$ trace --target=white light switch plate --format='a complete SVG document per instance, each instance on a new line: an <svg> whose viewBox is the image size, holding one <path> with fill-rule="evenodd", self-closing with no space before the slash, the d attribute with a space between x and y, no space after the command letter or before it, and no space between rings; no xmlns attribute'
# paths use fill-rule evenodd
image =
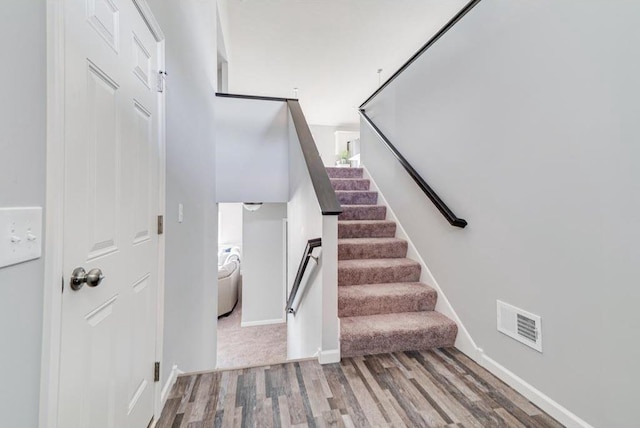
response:
<svg viewBox="0 0 640 428"><path fill-rule="evenodd" d="M38 207L29 207L25 208L0 208L0 268L39 258L41 257L42 247L42 208Z"/></svg>

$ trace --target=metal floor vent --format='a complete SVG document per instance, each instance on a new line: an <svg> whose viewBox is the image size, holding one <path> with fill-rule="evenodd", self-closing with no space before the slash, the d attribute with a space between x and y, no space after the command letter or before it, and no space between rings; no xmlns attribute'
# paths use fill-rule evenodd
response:
<svg viewBox="0 0 640 428"><path fill-rule="evenodd" d="M497 325L498 331L542 353L542 340L541 317L530 313L521 309L498 300L497 303Z"/></svg>

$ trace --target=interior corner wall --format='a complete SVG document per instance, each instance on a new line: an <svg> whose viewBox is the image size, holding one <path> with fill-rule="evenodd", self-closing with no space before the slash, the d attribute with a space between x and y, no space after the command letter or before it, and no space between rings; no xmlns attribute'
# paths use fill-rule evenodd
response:
<svg viewBox="0 0 640 428"><path fill-rule="evenodd" d="M580 0L520 2L505 0L483 0L366 107L373 120L452 209L470 223L463 231L450 226L366 125L362 124L362 159L477 345L491 358L594 427L624 428L638 425L637 407L640 351L638 340L640 289L637 284L640 234L640 128L638 124L638 99L640 95L640 58L633 49L633 40L640 40L640 2ZM543 353L539 353L496 331L497 298L542 316Z"/></svg>
<svg viewBox="0 0 640 428"><path fill-rule="evenodd" d="M168 72L166 95L166 152L167 164L166 183L167 187L165 231L166 235L166 268L162 383L166 381L173 365L186 372L215 369L216 363L217 265L217 207L215 199L215 157L214 102L217 78L216 49L216 21L215 2L147 0L166 37L166 68ZM183 204L184 220L178 223L178 204Z"/></svg>
<svg viewBox="0 0 640 428"><path fill-rule="evenodd" d="M287 104L283 102L247 99L216 97L217 116L215 121L216 131L216 160L217 188L216 197L218 202L257 202L284 203L288 201L289 185L288 158L288 126L289 118Z"/></svg>
<svg viewBox="0 0 640 428"><path fill-rule="evenodd" d="M0 68L0 80L4 82L0 106L0 208L32 206L44 207L46 180L45 171L46 137L46 0L8 0L2 3L3 11L0 15L0 50L4 59ZM44 267L43 258L5 268L0 268L0 338L2 345L0 356L0 365L4 370L0 395L0 411L3 427L38 427L43 310L43 283Z"/></svg>

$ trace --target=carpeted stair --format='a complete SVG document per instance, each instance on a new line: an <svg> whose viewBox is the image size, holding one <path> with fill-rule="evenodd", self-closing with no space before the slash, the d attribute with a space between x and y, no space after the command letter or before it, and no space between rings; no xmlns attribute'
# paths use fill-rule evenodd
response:
<svg viewBox="0 0 640 428"><path fill-rule="evenodd" d="M418 262L406 258L408 246L406 241L396 238L396 223L386 219L386 207L378 204L378 193L370 190L370 181L363 178L363 168L326 168L344 212L338 217L338 309L341 322L341 353L342 357L411 350L420 350L450 346L454 344L457 333L457 326L452 320L434 310L437 299L436 290L420 282L421 267Z"/></svg>

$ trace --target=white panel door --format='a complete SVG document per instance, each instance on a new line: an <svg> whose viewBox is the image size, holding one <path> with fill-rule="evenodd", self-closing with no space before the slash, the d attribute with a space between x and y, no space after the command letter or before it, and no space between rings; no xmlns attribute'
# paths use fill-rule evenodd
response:
<svg viewBox="0 0 640 428"><path fill-rule="evenodd" d="M145 428L153 416L154 402L153 368L155 357L159 244L155 222L159 211L159 98L155 78L158 73L158 44L131 0L65 0L65 166L64 211L64 290L63 295L59 411L59 428ZM75 291L70 285L72 271L79 267L85 270L100 269L105 278L92 288L91 279Z"/></svg>

